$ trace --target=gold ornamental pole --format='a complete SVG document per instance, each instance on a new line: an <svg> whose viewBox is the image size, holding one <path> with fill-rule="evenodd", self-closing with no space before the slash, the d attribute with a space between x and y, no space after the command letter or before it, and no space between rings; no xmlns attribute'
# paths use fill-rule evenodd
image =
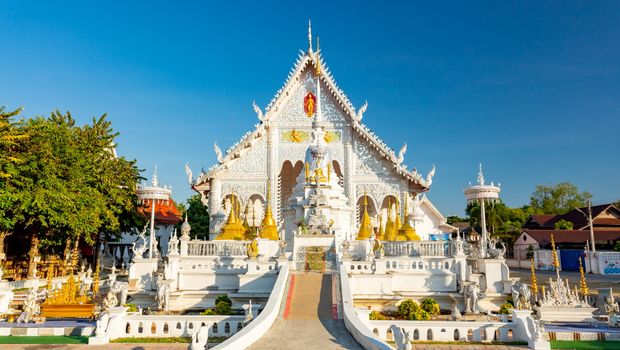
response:
<svg viewBox="0 0 620 350"><path fill-rule="evenodd" d="M583 294L584 300L589 294L589 289L588 289L586 280L583 266L581 257L579 257L579 261L580 281L580 289L582 296Z"/></svg>
<svg viewBox="0 0 620 350"><path fill-rule="evenodd" d="M538 290L537 279L535 271L535 265L533 257L531 260L531 276L530 280L531 284L531 290L535 297L535 300L538 300Z"/></svg>

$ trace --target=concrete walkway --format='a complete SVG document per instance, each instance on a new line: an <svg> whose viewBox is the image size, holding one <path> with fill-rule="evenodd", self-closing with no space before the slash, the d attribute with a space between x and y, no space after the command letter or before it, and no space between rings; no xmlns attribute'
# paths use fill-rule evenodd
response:
<svg viewBox="0 0 620 350"><path fill-rule="evenodd" d="M266 334L249 348L253 350L304 349L362 349L347 331L342 320L339 316L335 275L312 272L293 274L289 280L289 284L286 303L282 311L281 316Z"/></svg>

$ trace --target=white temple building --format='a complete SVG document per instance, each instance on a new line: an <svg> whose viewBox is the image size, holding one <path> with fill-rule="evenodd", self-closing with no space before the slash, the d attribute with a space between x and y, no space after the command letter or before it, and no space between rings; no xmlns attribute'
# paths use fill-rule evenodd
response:
<svg viewBox="0 0 620 350"><path fill-rule="evenodd" d="M300 54L285 83L264 110L253 104L259 123L224 153L214 144L219 163L194 179L187 167L192 188L200 194L211 215L210 239L215 239L226 221L234 200L238 213L246 212L248 225L258 227L264 216L268 189L272 192L269 200L277 226L278 236L287 242L287 251L293 251L293 240L301 219L308 220L308 213L302 213L303 199L308 194L303 185L308 182L314 183L315 160L310 153L312 148L320 148L324 154L318 167L326 181L321 181L322 191L338 201L337 209L332 210L333 216L326 216L327 221L333 220L332 227L336 232L336 246L344 240L355 240L361 221L365 194L368 202L367 211L375 234L384 228L389 220L402 222L407 215L420 240L428 240L431 234L457 231L455 227L448 225L444 217L424 194L430 189L435 171L434 167L425 175L409 169L403 162L407 147L405 143L397 154L361 121L369 105L365 104L356 109L336 83L325 63L318 47L314 50L310 42L308 50ZM409 213L403 213L406 206Z"/></svg>

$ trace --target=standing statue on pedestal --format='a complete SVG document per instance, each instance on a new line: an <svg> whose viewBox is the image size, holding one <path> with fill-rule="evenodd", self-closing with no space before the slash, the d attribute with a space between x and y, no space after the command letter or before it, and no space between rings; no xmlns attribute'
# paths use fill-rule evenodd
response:
<svg viewBox="0 0 620 350"><path fill-rule="evenodd" d="M158 308L159 310L168 311L169 309L170 286L168 284L166 280L165 279L163 280L159 280L158 282L156 299Z"/></svg>
<svg viewBox="0 0 620 350"><path fill-rule="evenodd" d="M480 289L477 283L471 282L463 285L463 293L465 305L465 313L479 313L480 311L478 306L479 294Z"/></svg>
<svg viewBox="0 0 620 350"><path fill-rule="evenodd" d="M33 317L40 312L40 307L37 302L36 298L38 294L34 288L29 290L29 292L24 302L23 306L23 310L17 320L18 323L27 323L32 321Z"/></svg>
<svg viewBox="0 0 620 350"><path fill-rule="evenodd" d="M143 230L140 233L137 239L132 244L133 260L140 259L142 259L148 247L148 245L146 237L145 238L147 228L148 228L149 223L148 220ZM142 240L142 242L140 246L136 247L138 242L138 241Z"/></svg>
<svg viewBox="0 0 620 350"><path fill-rule="evenodd" d="M110 287L110 291L116 296L120 304L118 305L122 306L125 305L127 301L128 289L128 284L127 282L115 281Z"/></svg>

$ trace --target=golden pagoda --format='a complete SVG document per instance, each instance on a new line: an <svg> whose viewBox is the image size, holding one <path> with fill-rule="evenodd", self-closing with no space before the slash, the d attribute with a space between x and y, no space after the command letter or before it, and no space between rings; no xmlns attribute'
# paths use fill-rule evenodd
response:
<svg viewBox="0 0 620 350"><path fill-rule="evenodd" d="M386 242L387 241L395 241L396 239L397 233L397 229L394 222L392 218L392 205L390 200L388 200L387 221L385 227L385 233L384 233Z"/></svg>
<svg viewBox="0 0 620 350"><path fill-rule="evenodd" d="M270 189L268 185L267 192L267 201L266 205L267 205L265 213L263 220L261 224L260 235L261 238L273 240L279 240L279 236L278 234L276 221L273 217L272 209L270 203Z"/></svg>
<svg viewBox="0 0 620 350"><path fill-rule="evenodd" d="M245 229L241 221L237 218L236 209L237 208L236 203L235 196L231 196L231 207L230 212L228 218L226 222L223 226L219 235L214 239L219 240L245 240Z"/></svg>
<svg viewBox="0 0 620 350"><path fill-rule="evenodd" d="M422 239L416 234L415 229L411 226L409 222L408 205L408 200L406 197L405 201L404 216L403 224L398 230L398 235L397 240L404 241L418 241Z"/></svg>
<svg viewBox="0 0 620 350"><path fill-rule="evenodd" d="M384 231L382 221L382 216L383 215L379 214L379 218L378 223L379 226L377 234L377 239L380 240L384 240Z"/></svg>
<svg viewBox="0 0 620 350"><path fill-rule="evenodd" d="M249 201L250 203L249 199L246 205L245 209L243 225L244 229L245 237L246 240L252 240L255 236L253 228L249 225L248 219L249 215Z"/></svg>
<svg viewBox="0 0 620 350"><path fill-rule="evenodd" d="M553 234L551 234L550 238L551 240L552 252L552 262L553 266L558 274L560 266L558 257L557 253ZM558 280L559 278L559 273L558 275Z"/></svg>
<svg viewBox="0 0 620 350"><path fill-rule="evenodd" d="M395 212L394 231L395 240L399 240L398 235L399 230L401 226L401 219L400 204L398 199L396 199L395 206Z"/></svg>
<svg viewBox="0 0 620 350"><path fill-rule="evenodd" d="M370 238L373 232L373 228L367 210L368 201L367 200L367 196L365 193L364 198L364 211L362 217L361 222L358 233L357 240L365 240Z"/></svg>

